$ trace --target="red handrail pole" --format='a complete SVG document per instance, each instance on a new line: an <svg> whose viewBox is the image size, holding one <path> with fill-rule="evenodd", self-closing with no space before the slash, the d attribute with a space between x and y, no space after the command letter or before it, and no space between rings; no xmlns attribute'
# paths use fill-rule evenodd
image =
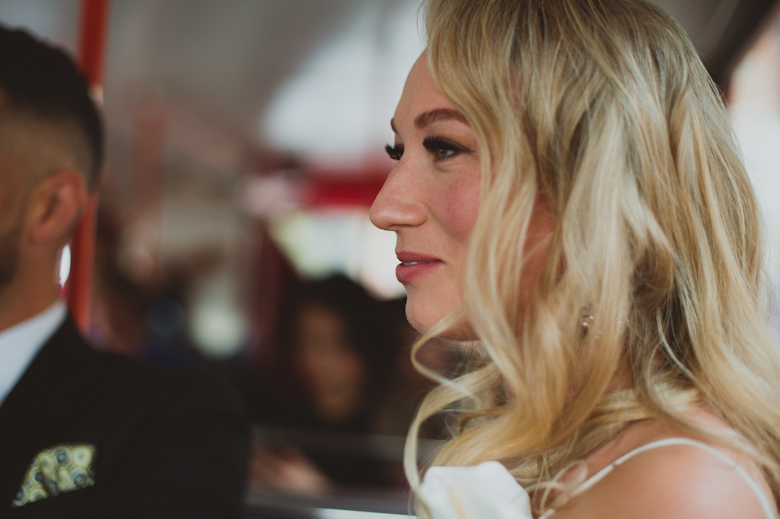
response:
<svg viewBox="0 0 780 519"><path fill-rule="evenodd" d="M103 81L105 41L109 0L82 0L80 29L79 52L79 60L82 71L87 77L91 88L100 87Z"/></svg>
<svg viewBox="0 0 780 519"><path fill-rule="evenodd" d="M89 328L92 277L95 242L95 229L98 197L96 192L90 199L89 203L75 231L70 245L71 251L71 267L66 296L70 311L77 325L82 332L87 333ZM87 77L90 90L96 102L102 104L102 89L104 65L105 41L109 0L82 0L78 59L82 71Z"/></svg>

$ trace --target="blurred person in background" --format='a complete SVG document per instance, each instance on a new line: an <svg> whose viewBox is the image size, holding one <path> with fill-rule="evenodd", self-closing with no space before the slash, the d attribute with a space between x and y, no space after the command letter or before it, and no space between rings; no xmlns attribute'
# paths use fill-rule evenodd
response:
<svg viewBox="0 0 780 519"><path fill-rule="evenodd" d="M374 487L391 486L397 483L395 473L368 452L360 452L361 441L355 436L383 432L376 429L379 406L384 399L393 368L393 361L398 342L391 323L381 304L368 295L363 288L343 276L335 276L324 280L302 283L290 296L282 308L279 333L280 373L270 389L255 389L254 422L260 425L283 427L289 442L270 446L259 445L254 451L251 470L253 483L282 489L319 492L339 487Z"/></svg>
<svg viewBox="0 0 780 519"><path fill-rule="evenodd" d="M97 220L93 277L93 309L90 327L90 338L96 348L132 356L166 368L199 368L218 373L218 366L200 353L186 332L189 292L199 276L210 267L212 254L194 253L188 254L188 264L169 263L163 272L144 280L134 277L122 260L121 237L126 232L118 212L113 210L114 202L101 187L101 205Z"/></svg>
<svg viewBox="0 0 780 519"><path fill-rule="evenodd" d="M55 274L59 256L96 188L103 158L103 134L99 114L88 94L86 82L67 55L21 31L0 27L0 264L0 512L1 517L158 518L238 518L241 514L248 449L248 431L241 405L225 385L198 374L170 373L115 354L94 352L81 336L62 301Z"/></svg>

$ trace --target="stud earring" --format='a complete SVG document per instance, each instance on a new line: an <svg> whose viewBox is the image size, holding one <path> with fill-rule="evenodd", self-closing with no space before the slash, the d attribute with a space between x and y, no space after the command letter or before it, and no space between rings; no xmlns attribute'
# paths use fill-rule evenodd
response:
<svg viewBox="0 0 780 519"><path fill-rule="evenodd" d="M582 308L580 315L580 322L582 327L586 330L589 328L594 319L594 317L592 314L590 305L587 305Z"/></svg>

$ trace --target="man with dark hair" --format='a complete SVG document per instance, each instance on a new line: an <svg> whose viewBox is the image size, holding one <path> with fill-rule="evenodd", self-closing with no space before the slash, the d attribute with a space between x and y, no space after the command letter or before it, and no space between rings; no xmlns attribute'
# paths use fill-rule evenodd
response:
<svg viewBox="0 0 780 519"><path fill-rule="evenodd" d="M102 129L99 114L88 94L86 83L68 56L22 32L0 27L0 288L0 518L65 518L227 518L240 516L248 447L248 432L243 411L229 388L203 375L166 372L114 354L92 351L67 315L54 274L58 259L97 184L103 153Z"/></svg>

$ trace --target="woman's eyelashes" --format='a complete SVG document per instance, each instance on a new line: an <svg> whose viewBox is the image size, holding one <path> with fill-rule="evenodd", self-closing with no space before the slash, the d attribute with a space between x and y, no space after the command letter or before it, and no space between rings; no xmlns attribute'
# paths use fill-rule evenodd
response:
<svg viewBox="0 0 780 519"><path fill-rule="evenodd" d="M403 145L394 145L392 146L388 144L384 147L386 152L390 158L397 161L401 159L404 149Z"/></svg>
<svg viewBox="0 0 780 519"><path fill-rule="evenodd" d="M433 155L434 160L439 160L448 158L464 152L471 152L468 148L456 144L448 140L437 137L428 137L423 140L423 146L427 151ZM386 144L385 150L390 158L397 161L400 160L404 152L404 146L400 144L394 145Z"/></svg>
<svg viewBox="0 0 780 519"><path fill-rule="evenodd" d="M448 158L456 155L460 153L471 151L466 148L448 140L437 137L428 137L423 140L423 145L426 150L433 154L435 160L439 160Z"/></svg>

